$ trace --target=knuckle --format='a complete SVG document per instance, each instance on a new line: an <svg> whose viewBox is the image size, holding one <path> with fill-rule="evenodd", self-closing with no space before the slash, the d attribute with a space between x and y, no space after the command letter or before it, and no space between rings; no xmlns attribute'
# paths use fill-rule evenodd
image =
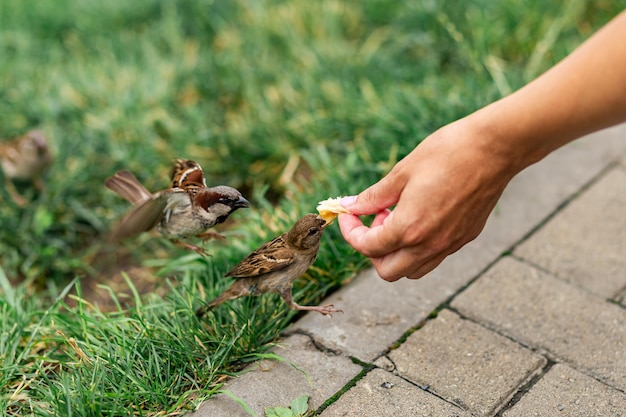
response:
<svg viewBox="0 0 626 417"><path fill-rule="evenodd" d="M419 223L408 224L400 225L398 232L400 236L400 244L404 247L414 246L419 244L424 241L425 236L427 236L427 232L423 226Z"/></svg>
<svg viewBox="0 0 626 417"><path fill-rule="evenodd" d="M388 270L382 265L377 266L379 267L375 266L375 267L379 276L379 277L388 282L392 282L396 281L402 277L403 276L396 273Z"/></svg>
<svg viewBox="0 0 626 417"><path fill-rule="evenodd" d="M406 269L406 267L411 265L407 265L403 262L398 262L398 259L393 260L388 257L381 258L373 258L372 261L373 265L377 272L380 278L388 282L394 282L400 279L405 276L409 273ZM394 258L393 254L391 257Z"/></svg>
<svg viewBox="0 0 626 417"><path fill-rule="evenodd" d="M430 253L428 254L433 255L440 254L446 252L451 245L451 239L444 235L439 235L441 236L437 236L431 240L428 249Z"/></svg>

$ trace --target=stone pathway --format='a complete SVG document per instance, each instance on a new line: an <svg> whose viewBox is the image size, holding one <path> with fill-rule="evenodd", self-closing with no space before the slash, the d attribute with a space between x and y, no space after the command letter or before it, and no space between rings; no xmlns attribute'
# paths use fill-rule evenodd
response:
<svg viewBox="0 0 626 417"><path fill-rule="evenodd" d="M480 237L444 262L440 267L419 281L402 280L392 284L384 282L370 269L325 301L345 310L332 319L310 312L286 331L284 339L274 351L288 361L256 363L247 374L229 381L223 386L249 405L261 417L266 407L288 406L290 401L304 394L311 395L310 404L322 417L357 416L504 416L597 416L626 417L626 124L588 136L569 145L523 172L509 185ZM227 395L218 395L203 403L190 417L245 417L250 416Z"/></svg>

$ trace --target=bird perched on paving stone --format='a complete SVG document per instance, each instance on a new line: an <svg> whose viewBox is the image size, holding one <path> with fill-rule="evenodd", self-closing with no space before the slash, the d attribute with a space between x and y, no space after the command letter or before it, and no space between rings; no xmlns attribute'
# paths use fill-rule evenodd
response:
<svg viewBox="0 0 626 417"><path fill-rule="evenodd" d="M209 310L224 302L244 296L273 292L279 294L291 309L300 310L316 311L324 315L332 316L331 313L342 312L331 304L322 306L302 306L293 301L292 294L292 285L294 280L305 273L317 256L321 238L324 229L329 223L316 214L307 214L295 223L291 230L266 243L249 255L227 273L225 277L235 277L234 283L218 297L207 305L197 311L197 316L202 316Z"/></svg>
<svg viewBox="0 0 626 417"><path fill-rule="evenodd" d="M191 237L197 237L207 240L213 238L225 239L221 234L207 230L225 221L236 209L249 207L249 203L236 188L222 185L208 188L201 166L194 161L178 159L175 163L172 173L172 180L169 188L155 193L150 193L137 179L133 174L125 170L119 171L105 181L105 186L118 194L133 204L133 209L111 230L110 241L116 241L135 236L156 226L158 232L164 236L187 248L206 255L204 248L179 240Z"/></svg>
<svg viewBox="0 0 626 417"><path fill-rule="evenodd" d="M41 179L42 173L52 164L52 156L49 149L47 139L43 132L36 130L31 130L24 135L8 143L0 143L0 165L4 173L5 179L5 185L11 197L16 204L23 206L28 202L19 194L12 181L31 182L40 192L45 188Z"/></svg>

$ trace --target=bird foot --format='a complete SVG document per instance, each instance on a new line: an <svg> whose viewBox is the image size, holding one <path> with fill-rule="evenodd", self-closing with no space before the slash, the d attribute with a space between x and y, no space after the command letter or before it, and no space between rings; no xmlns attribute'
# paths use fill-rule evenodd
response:
<svg viewBox="0 0 626 417"><path fill-rule="evenodd" d="M332 318L332 313L339 313L339 312L343 313L344 312L340 309L336 309L333 304L326 304L328 305L320 306L303 306L297 305L294 307L298 310L310 311L314 311L318 312L323 315L326 315Z"/></svg>
<svg viewBox="0 0 626 417"><path fill-rule="evenodd" d="M20 194L17 190L15 186L10 180L6 180L5 182L6 188L10 196L14 203L20 207L24 207L27 205L28 201L22 196Z"/></svg>
<svg viewBox="0 0 626 417"><path fill-rule="evenodd" d="M15 204L19 206L20 207L24 207L27 205L28 201L24 198L18 194L14 194L16 195L11 195L11 197Z"/></svg>
<svg viewBox="0 0 626 417"><path fill-rule="evenodd" d="M211 256L207 251L207 250L201 247L187 242L179 241L175 241L176 244L186 249L191 250L197 253L202 256L207 257Z"/></svg>

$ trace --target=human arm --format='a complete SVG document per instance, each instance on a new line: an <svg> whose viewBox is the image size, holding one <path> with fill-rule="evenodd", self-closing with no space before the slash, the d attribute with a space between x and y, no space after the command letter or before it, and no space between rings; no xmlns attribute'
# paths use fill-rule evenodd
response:
<svg viewBox="0 0 626 417"><path fill-rule="evenodd" d="M507 184L516 174L563 145L588 133L626 121L626 41L626 11L615 18L566 58L534 81L512 94L438 130L427 138L391 170L389 174L354 198L347 198L342 203L354 215L339 215L339 222L343 236L353 247L371 259L380 276L385 280L394 281L402 277L419 278L434 268L448 256L476 237L482 230L492 210ZM357 216L377 213L371 227L365 226Z"/></svg>

